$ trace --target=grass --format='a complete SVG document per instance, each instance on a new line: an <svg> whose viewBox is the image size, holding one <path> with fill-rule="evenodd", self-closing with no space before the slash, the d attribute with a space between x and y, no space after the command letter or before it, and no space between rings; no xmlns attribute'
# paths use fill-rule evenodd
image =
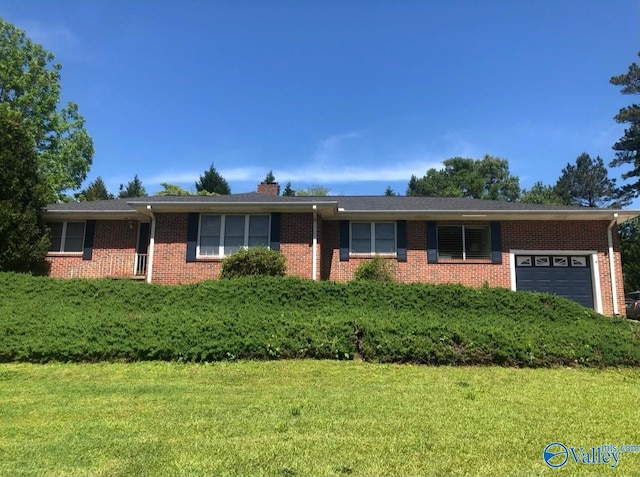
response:
<svg viewBox="0 0 640 477"><path fill-rule="evenodd" d="M623 454L616 470L600 465L582 465L571 462L558 471L547 467L541 458L544 447L552 441L587 447L609 444L640 444L640 370L571 368L525 369L498 367L434 367L342 361L277 361L189 364L162 362L34 365L25 363L0 365L0 476L8 476L288 476L345 476L396 475L454 476L639 475L640 453Z"/></svg>

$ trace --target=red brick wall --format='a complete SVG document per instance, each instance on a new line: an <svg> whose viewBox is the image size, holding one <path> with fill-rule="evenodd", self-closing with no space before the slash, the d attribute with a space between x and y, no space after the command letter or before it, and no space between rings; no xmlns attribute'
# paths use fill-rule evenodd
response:
<svg viewBox="0 0 640 477"><path fill-rule="evenodd" d="M156 214L157 221L156 226L155 244L152 281L156 283L172 284L189 283L219 278L221 265L221 259L204 259L193 262L186 262L186 245L188 214L166 214Z"/></svg>
<svg viewBox="0 0 640 477"><path fill-rule="evenodd" d="M546 222L528 221L519 221L515 222L502 222L503 251L516 250L575 250L596 251L598 256L598 265L604 315L613 315L613 303L608 249L607 230L609 222L605 221L550 221ZM618 236L615 226L613 232L614 267L616 278L616 287L618 299L618 310L620 314L625 315L624 294Z"/></svg>
<svg viewBox="0 0 640 477"><path fill-rule="evenodd" d="M50 276L58 278L89 278L112 277L131 277L134 273L135 252L138 229L138 222L125 220L112 220L108 221L96 221L92 260L82 260L82 253L72 254L50 254L47 259L51 266Z"/></svg>
<svg viewBox="0 0 640 477"><path fill-rule="evenodd" d="M604 313L613 314L607 235L608 221L510 221L502 223L502 265L494 265L487 261L427 264L426 249L426 223L422 221L407 221L407 262L401 263L391 257L397 281L441 283L459 283L470 286L482 285L511 287L509 250L574 250L597 251L600 283ZM92 260L84 261L80 254L68 255L52 254L47 259L51 265L50 276L64 278L131 277L133 272L138 223L123 221L96 221L95 240ZM157 214L153 282L170 284L195 282L220 277L221 259L200 259L195 262L186 262L187 214ZM282 214L281 249L286 258L288 274L312 279L312 213ZM317 278L344 281L352 280L356 269L367 257L352 258L346 262L339 262L339 221L324 221L318 218ZM614 253L619 313L624 314L624 294L617 234L614 230Z"/></svg>
<svg viewBox="0 0 640 477"><path fill-rule="evenodd" d="M470 262L458 262L427 264L426 241L426 223L422 221L407 221L407 248L408 260L405 264L389 258L394 263L396 279L407 282L458 283L469 286L480 286L486 283L490 286L511 288L510 250L574 250L597 251L600 283L604 314L613 315L613 309L608 254L607 231L608 222L580 221L516 221L502 222L501 230L503 251L501 265L491 264L489 260ZM368 259L360 257L341 262L339 258L339 221L325 221L322 237L322 279L345 281L353 279L355 271L360 264ZM614 253L619 313L624 314L624 298L620 258L617 234L614 230Z"/></svg>
<svg viewBox="0 0 640 477"><path fill-rule="evenodd" d="M195 262L186 262L187 214L156 214L157 220L152 282L169 284L198 282L203 280L219 278L222 259L199 259ZM281 251L286 258L287 274L312 279L312 232L313 216L310 212L296 214L281 214ZM318 258L318 275L319 277L320 262Z"/></svg>

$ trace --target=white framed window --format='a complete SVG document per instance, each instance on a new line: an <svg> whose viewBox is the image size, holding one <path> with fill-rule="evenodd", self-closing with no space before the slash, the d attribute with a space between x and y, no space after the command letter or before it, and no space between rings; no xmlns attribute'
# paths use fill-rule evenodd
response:
<svg viewBox="0 0 640 477"><path fill-rule="evenodd" d="M269 246L270 234L270 215L244 215L200 214L197 257L221 257L230 255L242 247Z"/></svg>
<svg viewBox="0 0 640 477"><path fill-rule="evenodd" d="M550 257L546 256L536 256L535 259L535 266L538 267L549 267L551 263L550 261Z"/></svg>
<svg viewBox="0 0 640 477"><path fill-rule="evenodd" d="M80 221L76 222L64 221L62 222L52 222L47 224L50 229L50 234L51 244L49 248L49 252L65 252L70 253L83 251L85 232L85 221Z"/></svg>
<svg viewBox="0 0 640 477"><path fill-rule="evenodd" d="M392 221L386 222L362 222L352 221L350 224L350 253L357 254L396 254L396 223Z"/></svg>
<svg viewBox="0 0 640 477"><path fill-rule="evenodd" d="M490 227L487 225L443 225L437 227L437 247L439 259L480 259L491 258L490 235Z"/></svg>

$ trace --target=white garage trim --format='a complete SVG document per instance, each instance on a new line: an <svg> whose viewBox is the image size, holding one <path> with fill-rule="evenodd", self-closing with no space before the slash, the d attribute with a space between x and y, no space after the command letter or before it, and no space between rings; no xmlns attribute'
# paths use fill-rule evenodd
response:
<svg viewBox="0 0 640 477"><path fill-rule="evenodd" d="M603 314L603 308L597 251L589 250L509 250L511 289L517 291L516 278L516 255L545 255L590 256L591 262L592 286L594 301L594 309L599 313Z"/></svg>

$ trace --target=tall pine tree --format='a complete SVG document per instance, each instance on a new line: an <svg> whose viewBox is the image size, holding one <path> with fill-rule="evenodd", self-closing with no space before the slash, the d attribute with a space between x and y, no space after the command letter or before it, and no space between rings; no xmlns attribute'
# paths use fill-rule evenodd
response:
<svg viewBox="0 0 640 477"><path fill-rule="evenodd" d="M616 152L616 157L611 162L610 166L631 166L631 169L622 174L622 180L631 179L631 182L622 186L622 192L632 197L640 197L640 104L633 104L630 106L622 108L614 118L618 123L629 124L628 128L624 130L624 135L614 144L613 148ZM640 66L635 62L630 65L627 73L615 76L610 79L611 84L622 87L621 94L640 94Z"/></svg>
<svg viewBox="0 0 640 477"><path fill-rule="evenodd" d="M200 178L195 184L198 193L204 193L224 195L230 194L231 192L230 188L227 182L217 171L212 163L209 169L205 171L203 175L200 176Z"/></svg>

